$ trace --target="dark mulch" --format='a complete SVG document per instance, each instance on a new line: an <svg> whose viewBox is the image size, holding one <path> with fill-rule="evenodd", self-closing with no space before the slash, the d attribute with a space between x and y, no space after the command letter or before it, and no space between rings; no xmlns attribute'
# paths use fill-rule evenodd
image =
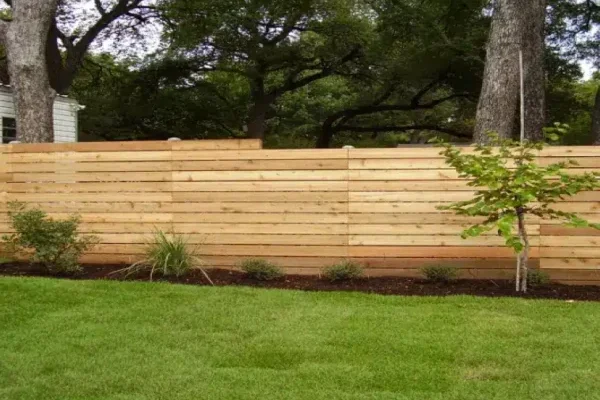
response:
<svg viewBox="0 0 600 400"><path fill-rule="evenodd" d="M531 288L526 295L516 294L513 282L500 280L458 280L447 284L431 283L418 279L391 277L373 277L341 282L330 282L316 276L288 275L280 279L265 282L249 279L242 272L220 269L208 269L208 273L216 286L230 285L314 291L352 291L390 295L429 296L470 295L492 297L520 297L545 299L581 300L600 301L600 286L586 286L564 285L554 283ZM114 273L125 267L121 265L84 265L83 271L73 274L52 274L41 266L22 263L7 263L0 265L0 275L9 276L36 276L84 280L103 279L148 281L150 274L142 273L127 277ZM154 281L200 285L209 285L200 271L194 271L182 277L154 277Z"/></svg>

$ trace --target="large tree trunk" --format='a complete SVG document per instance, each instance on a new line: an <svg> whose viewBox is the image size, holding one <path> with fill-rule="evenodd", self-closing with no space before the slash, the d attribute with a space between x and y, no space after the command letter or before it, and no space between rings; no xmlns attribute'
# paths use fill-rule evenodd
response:
<svg viewBox="0 0 600 400"><path fill-rule="evenodd" d="M316 148L329 148L335 132L334 123L339 119L339 115L335 114L327 118L322 125L321 130L316 142Z"/></svg>
<svg viewBox="0 0 600 400"><path fill-rule="evenodd" d="M3 22L0 33L7 52L9 74L14 97L17 126L17 139L23 142L53 142L53 107L55 92L50 87L46 62L46 45L49 28L55 13L57 0L19 0L14 2L12 10L13 18L11 22Z"/></svg>
<svg viewBox="0 0 600 400"><path fill-rule="evenodd" d="M267 99L263 97L256 99L250 110L248 115L247 128L247 137L252 138L264 140L266 129L267 114L272 103Z"/></svg>
<svg viewBox="0 0 600 400"><path fill-rule="evenodd" d="M525 105L525 135L527 139L539 141L544 139L543 129L546 121L545 110L545 63L544 59L545 41L545 22L546 0L528 0L528 12L525 21L525 34L523 42Z"/></svg>
<svg viewBox="0 0 600 400"><path fill-rule="evenodd" d="M520 80L518 56L520 48L524 53L526 96L526 130L529 138L537 138L541 136L541 129L544 123L544 100L543 33L545 9L545 0L496 0L487 51L482 90L478 104L474 137L475 142L483 143L487 141L487 132L497 132L501 138L510 138L516 130L517 113L519 101L519 84Z"/></svg>
<svg viewBox="0 0 600 400"><path fill-rule="evenodd" d="M595 100L592 112L592 140L595 145L600 145L600 86L596 93Z"/></svg>
<svg viewBox="0 0 600 400"><path fill-rule="evenodd" d="M265 88L263 76L259 75L252 83L251 98L252 96L252 105L248 113L247 126L247 137L264 140L266 129L267 116L271 106L275 102L277 95L273 93L269 93L265 92Z"/></svg>

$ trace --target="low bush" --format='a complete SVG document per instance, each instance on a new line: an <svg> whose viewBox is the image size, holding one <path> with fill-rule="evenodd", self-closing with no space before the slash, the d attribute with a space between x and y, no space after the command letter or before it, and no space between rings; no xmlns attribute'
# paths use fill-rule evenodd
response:
<svg viewBox="0 0 600 400"><path fill-rule="evenodd" d="M328 266L323 269L322 274L326 279L333 282L338 281L350 280L359 278L364 275L364 271L361 265L357 263L350 261L345 261L329 266Z"/></svg>
<svg viewBox="0 0 600 400"><path fill-rule="evenodd" d="M550 282L550 278L548 274L544 271L542 271L538 269L529 269L528 272L528 284L533 287L538 286L546 285Z"/></svg>
<svg viewBox="0 0 600 400"><path fill-rule="evenodd" d="M78 231L80 220L76 215L64 220L56 220L51 218L41 209L27 209L23 203L14 202L9 204L8 216L14 233L2 237L7 252L20 256L30 257L31 262L43 264L49 271L54 272L70 273L78 271L80 267L78 263L80 256L96 242L97 238L91 235L80 235Z"/></svg>
<svg viewBox="0 0 600 400"><path fill-rule="evenodd" d="M442 265L430 265L422 268L421 271L422 274L427 281L441 283L447 283L457 279L458 275L458 271L455 267Z"/></svg>
<svg viewBox="0 0 600 400"><path fill-rule="evenodd" d="M248 259L241 262L239 266L242 271L250 278L263 281L267 281L279 278L283 276L284 274L281 268L274 264L262 259Z"/></svg>
<svg viewBox="0 0 600 400"><path fill-rule="evenodd" d="M206 272L202 267L202 263L196 253L196 249L188 245L187 241L182 235L174 234L167 235L161 230L155 232L151 240L146 246L144 259L116 272L124 272L126 276L143 271L149 271L150 275L149 279L152 280L155 273L165 276L174 276L179 277L194 269L200 270L208 281L213 284L210 278Z"/></svg>

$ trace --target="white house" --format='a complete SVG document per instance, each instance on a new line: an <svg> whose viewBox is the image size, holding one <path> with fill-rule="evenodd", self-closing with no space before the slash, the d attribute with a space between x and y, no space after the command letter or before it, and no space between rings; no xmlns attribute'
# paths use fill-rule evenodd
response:
<svg viewBox="0 0 600 400"><path fill-rule="evenodd" d="M55 143L78 142L78 111L84 108L76 100L63 96L57 96L54 105L54 139ZM0 86L0 115L2 130L2 143L8 143L16 139L16 134L17 130L15 116L14 103L11 90L9 86Z"/></svg>

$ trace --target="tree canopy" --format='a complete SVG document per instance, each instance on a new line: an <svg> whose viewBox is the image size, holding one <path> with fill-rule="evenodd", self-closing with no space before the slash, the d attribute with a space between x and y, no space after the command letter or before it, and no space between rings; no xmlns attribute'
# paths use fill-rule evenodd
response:
<svg viewBox="0 0 600 400"><path fill-rule="evenodd" d="M514 138L518 128L515 74L511 73L511 91L504 107L493 106L488 113L490 124L477 126L485 117L476 111L488 94L498 95L497 87L483 84L497 81L490 64L503 58L514 68L517 48L525 53L526 75L528 135L537 135L540 128L558 121L571 125L571 131L561 140L566 144L590 144L600 139L600 107L598 81L591 75L600 64L600 7L591 1L555 0L529 2L506 0L494 3L484 0L60 0L52 13L44 50L48 83L55 92L71 95L88 107L80 115L80 128L84 136L109 140L184 138L258 137L269 147L393 146L403 143L423 143L436 134L452 141L473 141L474 131L496 130ZM511 50L499 59L493 56L494 26L506 28ZM11 57L3 48L4 60L0 65L0 81L11 83L7 67ZM2 19L12 21L14 10L9 0ZM499 10L503 3L515 10L506 19ZM509 49L501 41L499 49Z"/></svg>

